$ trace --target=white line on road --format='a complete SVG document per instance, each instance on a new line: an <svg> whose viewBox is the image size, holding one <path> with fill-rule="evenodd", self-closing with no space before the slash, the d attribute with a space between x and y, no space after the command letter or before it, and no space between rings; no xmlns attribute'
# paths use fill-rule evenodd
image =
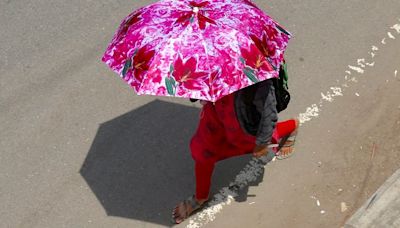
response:
<svg viewBox="0 0 400 228"><path fill-rule="evenodd" d="M347 66L352 70L356 71L358 73L363 74L364 72L364 70L362 68L349 65Z"/></svg>
<svg viewBox="0 0 400 228"><path fill-rule="evenodd" d="M263 173L264 164L267 162L267 158L263 158L259 159L253 158L236 177L233 183L231 183L229 187L222 188L218 193L214 195L212 200L209 202L207 207L190 219L187 228L199 228L206 224L215 220L217 214L222 211L223 207L232 203L238 194L237 191L247 186L249 182L254 181ZM325 93L321 93L321 97L319 105L313 104L309 107L307 107L305 112L299 114L299 120L301 125L319 116L320 108L325 101L334 102L334 97L343 96L344 87L349 87L347 83L348 82L357 82L357 78L353 77L349 80L346 74L345 79L347 82L340 86L343 87L335 86L330 87L330 90ZM376 62L369 63L365 63L365 59L358 59L357 64L362 67L357 67L349 65L349 68L361 74L365 72L366 66L373 67ZM372 59L379 49L376 45L371 47L372 52L368 52L371 56ZM396 24L390 28L400 33L400 24ZM385 37L380 43L385 44ZM346 69L345 73L351 74ZM326 213L322 209L321 214ZM397 76L397 69L395 72L395 76Z"/></svg>
<svg viewBox="0 0 400 228"><path fill-rule="evenodd" d="M400 34L400 24L396 24L390 28L396 30L396 32Z"/></svg>
<svg viewBox="0 0 400 228"><path fill-rule="evenodd" d="M396 39L395 38L390 31L389 33L388 31L388 37L392 39Z"/></svg>

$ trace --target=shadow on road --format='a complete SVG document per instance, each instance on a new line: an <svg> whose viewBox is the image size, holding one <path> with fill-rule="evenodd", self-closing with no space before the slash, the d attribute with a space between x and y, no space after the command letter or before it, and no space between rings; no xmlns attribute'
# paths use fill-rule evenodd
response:
<svg viewBox="0 0 400 228"><path fill-rule="evenodd" d="M193 194L194 190L194 163L191 157L188 145L191 137L197 126L199 109L156 100L148 104L100 125L96 136L80 172L104 208L108 215L121 217L163 225L170 226L171 209L181 200ZM249 156L243 156L224 161L218 164L213 179L212 193L221 188L228 185L240 171L249 161ZM239 201L245 200L247 193L247 189L241 192ZM255 184L261 182L262 176L258 179Z"/></svg>

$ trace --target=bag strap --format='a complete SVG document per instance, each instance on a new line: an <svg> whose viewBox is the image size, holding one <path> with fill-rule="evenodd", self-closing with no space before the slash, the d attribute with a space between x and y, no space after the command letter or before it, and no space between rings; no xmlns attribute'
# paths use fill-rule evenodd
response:
<svg viewBox="0 0 400 228"><path fill-rule="evenodd" d="M280 80L282 80L284 88L287 90L289 89L288 84L288 78L287 65L285 61L285 59L281 65L280 71L279 72L279 76Z"/></svg>

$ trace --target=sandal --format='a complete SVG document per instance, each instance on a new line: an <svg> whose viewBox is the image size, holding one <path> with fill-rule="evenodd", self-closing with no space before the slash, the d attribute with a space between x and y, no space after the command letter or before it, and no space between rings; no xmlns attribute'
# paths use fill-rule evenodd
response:
<svg viewBox="0 0 400 228"><path fill-rule="evenodd" d="M280 160L286 159L290 157L294 154L294 149L293 147L295 143L297 134L298 132L298 124L296 128L290 135L284 137L280 140L279 145L277 148L278 152L276 153L276 157L279 161ZM284 155L280 153L280 152L282 148L292 148L290 152Z"/></svg>
<svg viewBox="0 0 400 228"><path fill-rule="evenodd" d="M278 151L276 154L276 158L279 160L287 159L287 158L291 157L294 153L294 148L291 147L293 147L295 143L296 135L296 134L294 135L290 135L286 137L283 138L279 144ZM293 148L292 149L292 151L284 155L280 153L280 150L283 148Z"/></svg>
<svg viewBox="0 0 400 228"><path fill-rule="evenodd" d="M172 213L172 223L176 224L180 224L182 222L186 219L196 211L203 208L206 202L199 204L195 198L195 196L193 195L179 204L175 207Z"/></svg>

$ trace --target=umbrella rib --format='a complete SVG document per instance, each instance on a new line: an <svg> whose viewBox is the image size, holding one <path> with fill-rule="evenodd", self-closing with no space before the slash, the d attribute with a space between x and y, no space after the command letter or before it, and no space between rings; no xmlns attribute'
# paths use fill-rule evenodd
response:
<svg viewBox="0 0 400 228"><path fill-rule="evenodd" d="M188 26L186 26L183 30L179 31L180 30L176 31L174 29L170 31L170 32L166 34L167 36L163 41L156 45L154 49L156 50L159 49L161 50L161 48L159 47L166 46L165 44L169 44L168 43L173 36L176 35L176 37L179 37L186 29L187 31ZM142 82L149 77L149 76L148 72L152 70L154 67L152 63L149 67L149 68L145 74L145 76L142 81ZM142 89L143 83L141 83L139 88L138 91L141 91ZM159 52L152 58L154 59L158 57L160 52ZM175 34L173 33L176 32Z"/></svg>
<svg viewBox="0 0 400 228"><path fill-rule="evenodd" d="M264 22L266 21L266 20L271 22L272 23L271 25L275 26L276 31L277 30L281 30L277 27L281 27L279 24L263 12L261 9L253 7L254 6L248 6L246 4L242 5L239 6L247 6L242 8L244 8L244 10L248 10L250 8L254 8L261 16L260 20ZM216 23L230 28L237 31L241 32L243 34L248 35L248 29L247 31L239 28L237 28L225 23L223 23L223 20L218 20L220 21L216 21ZM228 18L233 16L232 15L232 14L227 15L226 13L232 11L228 11L224 13L226 14ZM291 37L291 35L289 35L284 32L281 32L289 38ZM227 5L229 5L228 3ZM267 24L266 22L265 24ZM268 25L270 25L269 23Z"/></svg>
<svg viewBox="0 0 400 228"><path fill-rule="evenodd" d="M154 50L161 49L160 47L165 44L168 43L169 39L174 35L175 30L173 29L168 33L165 35L168 37L164 39L166 40L159 43L160 44L155 45ZM140 84L140 86L137 92L141 91L143 86L143 84L142 82L149 77L148 72L153 69L153 65L151 63L149 67L149 68L145 74L143 79L142 80ZM149 11L152 8L150 7L144 7L142 8L146 8L146 10L145 12ZM157 25L153 23L149 23L144 26L146 26ZM184 29L179 33L176 34L180 34L187 29L187 27ZM153 58L154 59L159 55L157 52ZM171 18L171 22L173 20L176 20L176 18ZM162 2L164 1L159 1ZM152 20L151 22L153 22Z"/></svg>
<svg viewBox="0 0 400 228"><path fill-rule="evenodd" d="M244 34L247 38L248 33L247 35L247 30L246 33L239 29L233 27L227 24L225 24L221 23L221 25L225 26L232 29L233 30L238 32L239 33ZM278 24L274 21L272 21L274 26L277 26L277 25ZM284 35L288 37L289 38L291 37L285 33L281 33ZM279 48L279 50L285 50L284 46L283 48ZM251 40L252 43L255 44L253 40L250 39L248 40ZM283 62L281 61L280 60L279 65ZM279 29L276 27L277 31ZM273 64L271 63L270 63L271 65Z"/></svg>
<svg viewBox="0 0 400 228"><path fill-rule="evenodd" d="M159 67L154 64L155 60L161 59L164 57L168 57L169 61L173 61L171 54L167 53L165 56L166 51L171 50L171 49L179 55L180 46L178 44L178 49L176 52L173 44L182 43L180 36L186 32L190 26L195 27L191 22L189 25L183 26L175 26L169 31L165 31L164 35L156 39L160 42L156 43L155 40L151 40L146 43L140 42L140 46L151 44L156 52L149 64L149 69L143 73L143 78L140 82L140 85L137 92L141 93L145 85L143 82L152 79L150 72ZM210 58L209 53L212 48L216 48L213 42L208 43L207 37L205 33L208 26L216 26L230 30L235 33L234 46L240 49L240 43L237 38L241 36L246 37L250 43L254 44L254 41L248 37L251 32L243 26L236 26L224 20L215 20L215 25L207 25L205 30L199 29L198 34L201 38L201 43L204 49L206 60L206 66L211 75L213 72L213 65L209 62ZM261 22L270 26L274 26L278 29L278 24L267 15L261 15L259 19ZM216 95L214 94L213 83L208 80L209 88L209 95L211 99L215 99ZM145 14L150 11L153 7L144 7L136 11ZM156 21L150 20L141 25L144 26L151 26L158 25ZM236 14L226 12L225 16L221 19L228 17L236 18ZM167 18L167 24L176 22L176 18L169 18L169 21ZM239 25L245 25L249 23L243 23L239 22ZM249 7L238 7L245 10ZM284 51L285 47L277 48ZM207 79L202 83L207 85ZM256 8L257 11L264 12L260 9ZM290 36L284 33L281 34L286 35L290 38ZM163 79L164 75L162 75Z"/></svg>
<svg viewBox="0 0 400 228"><path fill-rule="evenodd" d="M202 38L202 42L204 47L207 60L207 66L211 73L212 73L211 66L209 60L208 52L207 47L207 42L206 42L204 34L203 35L204 30L199 29L202 31L199 33ZM211 92L212 88L210 84L210 93L213 92L212 90ZM214 99L214 97L211 98Z"/></svg>

